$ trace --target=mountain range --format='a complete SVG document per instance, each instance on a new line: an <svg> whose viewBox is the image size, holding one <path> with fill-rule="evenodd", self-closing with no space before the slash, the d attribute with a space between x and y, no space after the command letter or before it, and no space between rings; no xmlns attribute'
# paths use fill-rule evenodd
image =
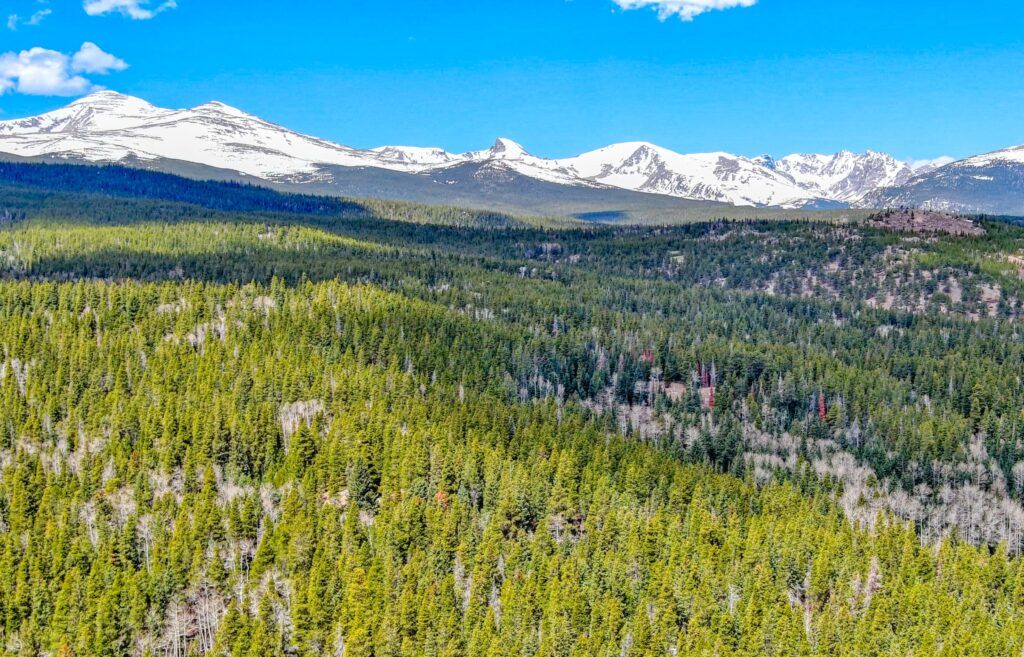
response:
<svg viewBox="0 0 1024 657"><path fill-rule="evenodd" d="M536 157L511 139L498 139L490 149L452 154L442 149L400 146L357 149L295 132L216 101L185 110L162 109L140 99L107 90L78 99L64 108L34 117L0 122L0 153L19 160L122 164L203 178L241 180L293 190L491 207L498 209L591 216L640 209L650 214L695 205L720 204L761 208L858 208L904 205L1006 214L1024 214L1024 146L937 167L915 168L884 153L795 154L777 159L767 156L751 158L725 153L680 154L647 142L619 143L563 160Z"/></svg>

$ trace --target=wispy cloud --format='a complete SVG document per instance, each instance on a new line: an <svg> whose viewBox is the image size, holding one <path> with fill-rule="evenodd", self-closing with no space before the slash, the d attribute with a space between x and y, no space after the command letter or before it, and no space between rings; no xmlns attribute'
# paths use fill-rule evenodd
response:
<svg viewBox="0 0 1024 657"><path fill-rule="evenodd" d="M18 14L12 14L8 16L7 23L8 30L17 30L19 25L32 26L38 26L47 17L52 14L52 10L47 8L37 11L29 16L28 18L24 19Z"/></svg>
<svg viewBox="0 0 1024 657"><path fill-rule="evenodd" d="M65 96L75 96L85 94L98 88L83 75L103 75L126 69L128 65L122 60L104 51L94 43L86 42L77 52L69 55L58 51L37 47L19 52L0 53L0 95L11 91L28 95Z"/></svg>
<svg viewBox="0 0 1024 657"><path fill-rule="evenodd" d="M86 13L91 16L99 16L114 13L118 13L134 20L148 20L165 11L177 7L176 0L167 0L155 5L149 0L84 0L83 7Z"/></svg>
<svg viewBox="0 0 1024 657"><path fill-rule="evenodd" d="M756 4L758 0L612 0L621 8L627 10L650 8L656 10L662 21L672 17L677 17L685 21L692 21L696 16L710 11L728 9L738 7L750 7Z"/></svg>
<svg viewBox="0 0 1024 657"><path fill-rule="evenodd" d="M941 167L956 161L955 158L947 156L943 156L933 159L914 159L907 162L915 172L927 169L932 169Z"/></svg>

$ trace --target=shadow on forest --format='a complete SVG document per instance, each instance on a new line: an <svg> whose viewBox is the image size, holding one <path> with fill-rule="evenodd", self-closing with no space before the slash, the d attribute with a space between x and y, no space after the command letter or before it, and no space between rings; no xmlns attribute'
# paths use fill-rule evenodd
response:
<svg viewBox="0 0 1024 657"><path fill-rule="evenodd" d="M275 277L292 286L306 279L314 282L334 280L385 285L413 275L428 280L445 275L446 267L428 256L351 247L327 254L273 247L262 247L259 251L247 254L230 251L199 253L165 254L142 250L107 249L90 252L61 254L37 259L28 272L6 272L3 277L10 280L65 281L88 280L133 280L149 282L191 280L227 284L268 283Z"/></svg>
<svg viewBox="0 0 1024 657"><path fill-rule="evenodd" d="M147 223L171 225L182 223L240 223L311 227L349 238L376 243L386 247L419 248L468 256L519 257L532 245L561 240L588 240L604 234L599 228L575 229L549 229L513 224L508 216L496 214L472 213L470 223L458 223L450 216L465 212L459 209L382 203L375 208L372 201L339 201L335 213L290 211L262 208L247 211L217 209L184 202L52 191L0 186L0 226L16 227L27 221L43 221L94 227L136 226ZM383 211L389 212L393 217L381 216Z"/></svg>

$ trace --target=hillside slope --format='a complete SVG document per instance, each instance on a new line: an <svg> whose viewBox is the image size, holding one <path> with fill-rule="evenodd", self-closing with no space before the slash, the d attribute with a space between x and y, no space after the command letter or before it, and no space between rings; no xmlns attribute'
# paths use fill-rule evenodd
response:
<svg viewBox="0 0 1024 657"><path fill-rule="evenodd" d="M880 190L870 197L870 202L880 207L908 206L948 211L1020 216L1024 216L1024 147L1017 147L962 160L912 178L902 185Z"/></svg>
<svg viewBox="0 0 1024 657"><path fill-rule="evenodd" d="M1024 230L1007 224L970 221L977 234L928 236L860 223L737 221L671 227L450 224L420 205L367 203L356 213L274 205L305 200L243 187L160 180L159 173L119 171L146 181L135 198L128 184L98 193L80 179L111 170L69 166L52 184L0 185L0 610L4 654L137 655L553 655L777 657L888 654L1018 655L1024 648L1024 455L1022 429Z"/></svg>

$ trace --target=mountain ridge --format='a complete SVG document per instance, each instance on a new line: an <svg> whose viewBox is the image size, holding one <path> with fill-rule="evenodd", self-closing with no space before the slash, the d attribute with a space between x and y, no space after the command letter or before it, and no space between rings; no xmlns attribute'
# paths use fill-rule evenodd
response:
<svg viewBox="0 0 1024 657"><path fill-rule="evenodd" d="M133 158L143 161L166 159L196 163L233 171L272 182L325 183L327 167L365 167L424 175L464 163L490 164L481 175L501 175L505 170L542 181L573 186L611 188L697 200L752 206L804 207L822 201L857 201L873 190L848 180L841 199L830 194L836 183L822 184L811 173L799 181L786 170L767 166L759 160L725 153L681 154L648 142L625 142L568 158L552 159L537 157L512 139L498 138L490 149L459 154L436 148L394 146L360 149L297 133L215 100L184 111L157 107L144 100L111 91L101 91L74 101L65 107L34 117L0 122L0 151L19 156L44 156L98 163L117 163ZM882 169L867 178L899 183L899 176L909 177L910 166L883 155ZM826 162L830 156L813 156ZM864 154L875 161L878 154Z"/></svg>
<svg viewBox="0 0 1024 657"><path fill-rule="evenodd" d="M902 185L880 189L866 199L879 207L917 207L930 210L1024 216L1024 146L1017 146L971 157L919 173Z"/></svg>
<svg viewBox="0 0 1024 657"><path fill-rule="evenodd" d="M0 153L19 157L98 164L123 164L177 172L183 164L232 173L253 182L315 188L318 193L394 195L415 201L487 203L487 194L509 195L527 186L548 198L567 197L586 211L605 211L609 202L648 205L648 199L620 195L624 192L645 196L655 205L666 203L655 198L756 208L812 209L817 208L865 208L912 204L957 211L1005 212L1007 208L1024 212L1024 192L1018 194L1016 180L1024 181L1024 146L941 166L914 166L877 151L751 157L722 152L684 154L644 141L617 143L567 158L540 158L516 141L500 136L489 149L454 154L438 147L385 146L369 149L356 148L294 131L215 100L189 109L167 109L115 91L102 91L77 99L65 107L36 116L0 122ZM1009 202L997 187L1007 184L1003 171L1020 167L1022 172L1010 174ZM957 172L982 171L966 184ZM956 189L970 187L964 198L958 198ZM1000 196L997 203L987 203L984 196ZM990 177L997 185L978 185Z"/></svg>

